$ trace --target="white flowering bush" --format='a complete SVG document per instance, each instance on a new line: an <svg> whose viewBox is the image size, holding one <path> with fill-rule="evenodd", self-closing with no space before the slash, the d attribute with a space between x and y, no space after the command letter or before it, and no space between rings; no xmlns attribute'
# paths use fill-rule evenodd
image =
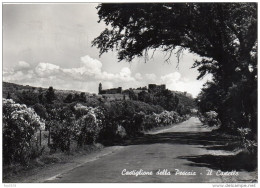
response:
<svg viewBox="0 0 260 188"><path fill-rule="evenodd" d="M83 105L79 103L73 106L69 106L62 108L58 108L53 110L53 114L51 122L52 132L51 134L53 143L54 150L59 149L64 152L65 151L70 151L72 142L76 142L78 147L80 147L87 144L91 144L95 143L99 135L99 133L103 126L103 113L101 109L97 107L98 108L89 107Z"/></svg>
<svg viewBox="0 0 260 188"><path fill-rule="evenodd" d="M117 135L121 137L122 138L126 137L127 136L126 131L124 127L120 125L117 126L116 135Z"/></svg>
<svg viewBox="0 0 260 188"><path fill-rule="evenodd" d="M220 121L217 116L218 116L217 112L213 111L210 111L205 113L199 117L201 122L204 124L208 125L209 126L218 126L220 125Z"/></svg>
<svg viewBox="0 0 260 188"><path fill-rule="evenodd" d="M37 130L45 130L45 123L35 112L32 108L28 108L26 105L22 104L15 103L12 99L3 99L3 150L4 164L9 164L13 162L19 162L23 164L27 163L31 158L36 157L41 154L41 148L38 147L36 135Z"/></svg>
<svg viewBox="0 0 260 188"><path fill-rule="evenodd" d="M77 140L78 146L81 146L85 144L90 144L95 143L98 137L99 133L103 126L103 123L104 115L101 109L100 108L96 108L85 106L81 104L76 104L74 108L79 117L76 121L75 123L75 127L74 131L75 135L75 139Z"/></svg>
<svg viewBox="0 0 260 188"><path fill-rule="evenodd" d="M178 123L178 122L182 121L182 119L177 112L173 111L166 111L166 110L159 114L153 113L150 115L145 115L143 121L143 125L142 125L144 130L148 130L155 127L165 126L170 125L174 123Z"/></svg>
<svg viewBox="0 0 260 188"><path fill-rule="evenodd" d="M155 127L159 126L160 120L158 116L158 114L154 113L153 113L149 115L145 115L143 121L142 126L144 131L147 130L151 129Z"/></svg>

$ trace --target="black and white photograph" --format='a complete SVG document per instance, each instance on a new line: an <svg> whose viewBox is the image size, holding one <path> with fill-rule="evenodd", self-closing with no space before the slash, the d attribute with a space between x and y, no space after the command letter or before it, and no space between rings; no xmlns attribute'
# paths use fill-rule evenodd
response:
<svg viewBox="0 0 260 188"><path fill-rule="evenodd" d="M258 18L258 2L101 2L96 2L16 3L2 2L2 168L2 182L7 187L14 187L18 183L56 184L69 183L102 183L172 183L188 183L187 186L197 183L219 185L219 187L256 187L258 180L258 81L257 63L258 43L257 37Z"/></svg>

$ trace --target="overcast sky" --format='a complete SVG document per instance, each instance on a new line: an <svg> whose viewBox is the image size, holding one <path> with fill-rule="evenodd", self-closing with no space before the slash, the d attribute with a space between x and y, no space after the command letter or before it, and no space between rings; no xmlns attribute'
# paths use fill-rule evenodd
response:
<svg viewBox="0 0 260 188"><path fill-rule="evenodd" d="M52 86L57 89L65 89L76 90L93 93L98 93L98 83L102 82L104 89L113 87L134 88L141 86L145 86L150 83L161 84L166 84L166 87L171 90L186 91L196 97L209 76L201 80L195 80L198 75L198 70L190 68L198 56L185 52L182 57L178 68L176 68L177 60L173 54L170 64L165 62L166 57L164 53L159 51L155 52L154 58L145 63L144 58L138 58L130 63L124 61L118 62L116 52L110 52L99 57L98 49L95 47L91 47L91 41L101 33L106 27L104 23L97 23L98 17L96 8L97 4L85 3L76 4L3 4L3 80L6 81L19 84L46 87Z"/></svg>

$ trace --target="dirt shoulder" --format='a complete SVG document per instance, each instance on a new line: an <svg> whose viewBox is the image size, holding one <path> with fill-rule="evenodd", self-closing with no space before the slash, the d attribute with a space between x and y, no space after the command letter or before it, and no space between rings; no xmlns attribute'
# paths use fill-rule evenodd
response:
<svg viewBox="0 0 260 188"><path fill-rule="evenodd" d="M53 163L32 168L33 169L25 169L16 174L13 174L3 180L3 183L40 183L54 178L58 178L59 175L67 172L73 169L86 163L94 161L103 157L111 154L122 148L121 146L113 146L111 147L99 147L94 151L90 152L79 152L75 153L72 155L61 154L57 154L56 157L59 158L59 161L54 161ZM60 155L60 157L57 156ZM55 158L54 155L53 158Z"/></svg>

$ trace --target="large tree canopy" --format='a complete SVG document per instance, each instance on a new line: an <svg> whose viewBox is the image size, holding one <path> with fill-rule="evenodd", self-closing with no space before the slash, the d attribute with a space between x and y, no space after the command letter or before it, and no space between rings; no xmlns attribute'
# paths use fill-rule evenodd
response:
<svg viewBox="0 0 260 188"><path fill-rule="evenodd" d="M97 46L100 50L100 55L110 50L116 49L118 52L118 57L119 61L123 60L132 61L134 57L139 57L147 54L147 50L152 49L159 49L171 53L173 49L186 49L201 56L203 60L194 62L193 67L197 67L200 73L199 78L210 72L213 76L213 82L206 87L202 93L201 99L218 99L219 101L213 101L211 106L218 112L222 123L226 123L225 119L231 119L236 122L241 118L246 120L240 122L251 124L257 122L251 119L256 119L256 94L252 98L251 94L255 92L257 85L257 3L151 3L125 4L102 4L97 7L100 21L104 21L108 27L93 41L93 45ZM239 105L236 116L227 118L224 114L228 113L228 109L236 108ZM241 100L236 105L234 100ZM233 119L237 116L236 120Z"/></svg>
<svg viewBox="0 0 260 188"><path fill-rule="evenodd" d="M111 29L106 29L93 41L93 45L97 45L101 53L107 52L107 50L115 48L119 51L118 56L119 60L125 59L131 61L136 56L141 56L144 50L148 49L161 47L168 51L177 46L185 47L202 56L212 58L215 60L220 60L225 59L225 56L230 56L230 58L236 59L239 52L243 51L245 53L251 51L256 41L256 34L257 18L256 3L252 4L244 3L212 3L208 4L204 3L152 3L146 3L142 4L102 4L98 6L100 22L102 19L106 24L111 26Z"/></svg>

